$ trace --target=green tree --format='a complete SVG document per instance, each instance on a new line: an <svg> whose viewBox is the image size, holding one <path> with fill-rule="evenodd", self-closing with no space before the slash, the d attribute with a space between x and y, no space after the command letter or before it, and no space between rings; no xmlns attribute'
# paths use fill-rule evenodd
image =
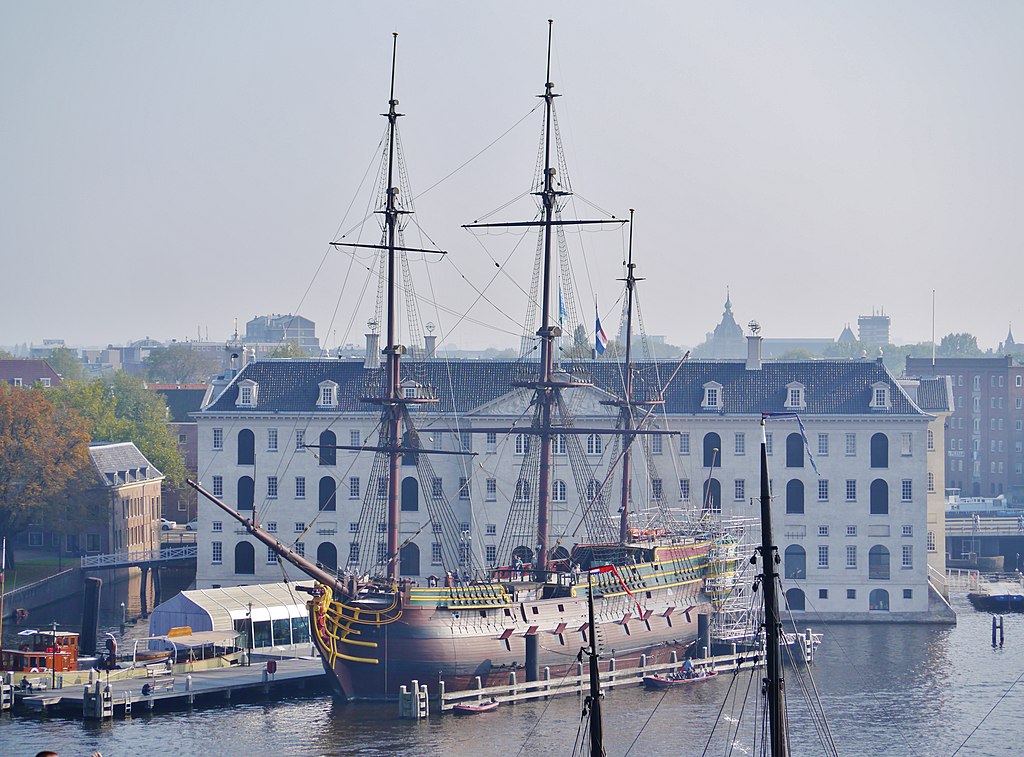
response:
<svg viewBox="0 0 1024 757"><path fill-rule="evenodd" d="M85 424L77 414L55 405L42 389L16 388L0 382L0 536L14 537L31 524L37 523L57 532L67 532L68 528L101 516L84 492L96 484L88 454L88 432Z"/></svg>
<svg viewBox="0 0 1024 757"><path fill-rule="evenodd" d="M148 390L141 380L120 371L110 377L81 382L66 382L54 392L54 400L59 406L75 412L83 418L93 441L120 442L133 442L139 449L166 477L169 485L178 486L183 484L186 473L184 462L178 449L167 430L168 410L164 398L158 393Z"/></svg>
<svg viewBox="0 0 1024 757"><path fill-rule="evenodd" d="M85 368L76 352L66 347L59 347L52 350L47 360L51 367L65 380L83 380L86 376Z"/></svg>
<svg viewBox="0 0 1024 757"><path fill-rule="evenodd" d="M268 352L265 357L272 358L301 358L308 357L307 352L294 340L288 341Z"/></svg>
<svg viewBox="0 0 1024 757"><path fill-rule="evenodd" d="M977 337L969 333L964 332L962 333L952 333L945 336L941 339L936 351L937 355L944 357L975 357L983 355L983 351L979 347L977 341Z"/></svg>
<svg viewBox="0 0 1024 757"><path fill-rule="evenodd" d="M151 381L180 384L205 382L220 369L220 362L218 357L209 353L197 350L186 344L172 344L165 348L153 349L146 359L148 375Z"/></svg>
<svg viewBox="0 0 1024 757"><path fill-rule="evenodd" d="M14 355L10 352L4 349L0 349L0 359L7 360L14 359Z"/></svg>
<svg viewBox="0 0 1024 757"><path fill-rule="evenodd" d="M810 360L819 357L808 350L803 348L795 348L785 351L779 358L780 360L789 361L799 361Z"/></svg>

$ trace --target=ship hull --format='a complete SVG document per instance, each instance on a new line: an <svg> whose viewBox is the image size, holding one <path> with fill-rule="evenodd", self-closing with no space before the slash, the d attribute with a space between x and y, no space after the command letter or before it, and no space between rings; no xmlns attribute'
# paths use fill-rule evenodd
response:
<svg viewBox="0 0 1024 757"><path fill-rule="evenodd" d="M587 601L583 590L574 596L544 599L517 596L515 601L503 607L431 607L403 606L399 619L385 624L352 625L359 632L349 638L354 642L339 640L332 649L313 633L337 698L385 700L398 698L400 687L415 680L434 689L442 679L448 691L508 684L513 671L518 681L526 680L527 638L537 638L537 669L542 678L547 667L552 678L577 671L576 654L586 644ZM686 646L696 638L698 614L710 611L699 580L691 585L596 600L597 649L605 661L614 658L618 667L637 665L641 654L647 654L649 662L668 662L672 651Z"/></svg>

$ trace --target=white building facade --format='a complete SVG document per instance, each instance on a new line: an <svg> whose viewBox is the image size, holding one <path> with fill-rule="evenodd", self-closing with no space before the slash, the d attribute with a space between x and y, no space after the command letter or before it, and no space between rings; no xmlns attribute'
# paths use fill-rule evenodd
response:
<svg viewBox="0 0 1024 757"><path fill-rule="evenodd" d="M807 438L795 417L773 417L767 422L775 527L790 610L819 619L929 620L928 549L928 416L908 396L878 360L761 362L759 340L753 336L749 360L685 362L649 424L676 434L640 437L635 444L631 510L670 513L710 509L747 517L757 515L761 412L798 414ZM381 555L387 534L378 522L376 545L368 543L360 515L386 492L371 453L331 447L378 444L379 409L361 400L382 369L352 360L273 360L250 363L198 417L199 473L203 485L303 554L331 568L346 569L373 548ZM468 452L472 455L428 455L432 470L427 477L412 464L401 466L401 574L421 584L450 570L435 521L439 502L445 499L459 525L459 570L474 573L511 560L511 550L533 552L533 538L515 513L528 512L533 493L525 483L534 437L514 431L472 433L472 429L530 427L529 393L512 385L523 365L512 361L437 361L407 363L408 392L435 392L438 401L412 411L423 449ZM599 507L598 523L617 531L620 480L608 472L622 451L614 433L554 439L549 548L570 550L574 543L589 541L581 512ZM199 501L197 585L199 589L302 578L209 502ZM562 391L577 428L614 429L618 409L608 404L621 385L621 365L608 360L585 364L592 385ZM675 364L639 364L638 384L644 387L671 373Z"/></svg>

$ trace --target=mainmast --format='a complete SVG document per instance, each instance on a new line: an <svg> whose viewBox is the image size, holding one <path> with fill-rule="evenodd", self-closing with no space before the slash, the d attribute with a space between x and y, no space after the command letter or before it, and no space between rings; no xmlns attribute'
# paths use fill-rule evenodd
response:
<svg viewBox="0 0 1024 757"><path fill-rule="evenodd" d="M631 360L632 334L632 317L634 289L637 280L634 274L635 265L632 259L633 219L634 209L630 208L630 228L625 282L627 290L625 333L624 399L621 413L625 431L633 430L633 413L632 409L633 391L633 373ZM634 436L623 437L624 450L622 456L622 476L620 512L619 542L624 545L628 540L629 530L628 522L629 514L629 502L631 483L631 449Z"/></svg>
<svg viewBox="0 0 1024 757"><path fill-rule="evenodd" d="M768 469L765 419L762 415L761 428L760 504L762 543L760 549L762 564L761 584L764 606L764 624L766 636L766 677L764 681L764 692L767 702L771 757L784 757L788 754L784 708L781 645L782 627L777 589L779 575L777 571L778 555L773 539L771 520L771 493Z"/></svg>

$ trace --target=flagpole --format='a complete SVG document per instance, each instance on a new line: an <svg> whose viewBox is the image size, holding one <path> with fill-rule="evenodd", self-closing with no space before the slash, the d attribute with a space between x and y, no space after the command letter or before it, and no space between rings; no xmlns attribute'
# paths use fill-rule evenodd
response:
<svg viewBox="0 0 1024 757"><path fill-rule="evenodd" d="M2 544L2 548L0 548L0 650L3 645L2 640L4 605L5 579L6 557L6 537L3 537Z"/></svg>

